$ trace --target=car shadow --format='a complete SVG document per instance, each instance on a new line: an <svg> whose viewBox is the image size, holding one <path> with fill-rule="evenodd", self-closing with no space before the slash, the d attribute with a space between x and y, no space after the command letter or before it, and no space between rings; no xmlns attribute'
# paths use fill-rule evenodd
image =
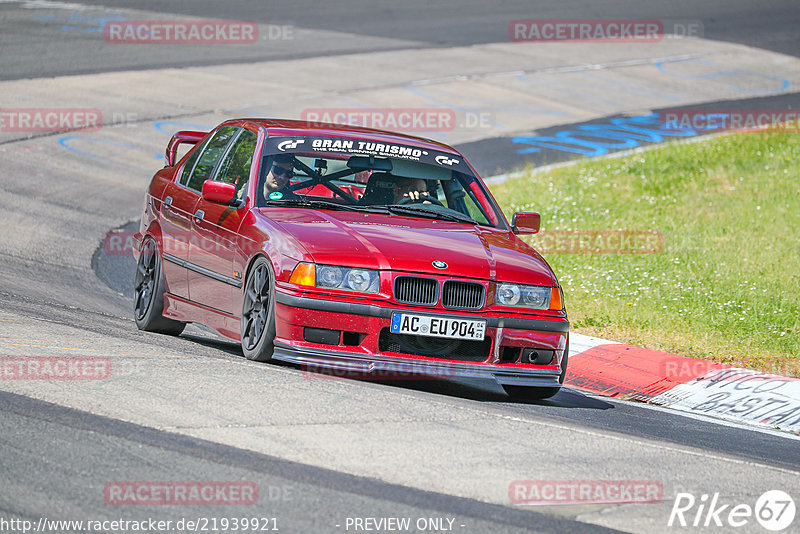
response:
<svg viewBox="0 0 800 534"><path fill-rule="evenodd" d="M578 391L564 387L554 396L548 399L540 400L522 400L514 399L505 394L501 386L489 380L471 379L452 379L411 380L376 380L372 381L387 386L488 403L502 403L523 405L548 406L563 408L576 408L602 410L613 409L614 405L594 397L589 397Z"/></svg>
<svg viewBox="0 0 800 534"><path fill-rule="evenodd" d="M391 380L374 375L361 378L341 376L335 378L357 382L368 382L386 386L482 402L541 406L545 407L572 408L603 410L613 409L614 405L594 397L589 397L578 391L564 387L552 398L541 400L526 400L514 399L505 394L501 386L492 381L484 379L467 379L445 378ZM180 337L201 345L218 350L235 357L244 358L240 344L226 339L210 337L205 331L200 333L184 332ZM306 373L310 372L299 365L281 361L273 360L268 364L295 370Z"/></svg>
<svg viewBox="0 0 800 534"><path fill-rule="evenodd" d="M210 334L205 332L198 333L190 332L183 332L180 336L180 338L190 341L209 348L222 351L226 354L246 361L240 343L223 338L211 337L217 335L209 330ZM293 369L301 370L298 365L292 363L274 360L267 365L273 365ZM205 326L192 323L203 330L207 330ZM251 362L257 365L261 362Z"/></svg>
<svg viewBox="0 0 800 534"><path fill-rule="evenodd" d="M222 351L232 356L244 358L240 344L229 340L211 338L206 335L184 332L179 337L206 347Z"/></svg>

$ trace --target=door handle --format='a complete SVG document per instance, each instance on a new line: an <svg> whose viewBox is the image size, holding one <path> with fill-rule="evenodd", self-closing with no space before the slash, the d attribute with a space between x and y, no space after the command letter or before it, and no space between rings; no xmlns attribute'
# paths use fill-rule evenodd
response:
<svg viewBox="0 0 800 534"><path fill-rule="evenodd" d="M163 204L164 204L165 207L170 208L172 205L173 199L171 196L167 196L164 200Z"/></svg>
<svg viewBox="0 0 800 534"><path fill-rule="evenodd" d="M203 210L197 210L194 215L195 220L198 222L202 221L204 218L205 213L204 212Z"/></svg>

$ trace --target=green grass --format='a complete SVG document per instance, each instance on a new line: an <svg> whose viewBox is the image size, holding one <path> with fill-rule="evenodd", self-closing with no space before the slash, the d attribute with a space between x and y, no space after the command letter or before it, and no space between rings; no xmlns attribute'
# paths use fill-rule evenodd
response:
<svg viewBox="0 0 800 534"><path fill-rule="evenodd" d="M544 254L563 286L573 331L589 334L660 350L792 376L800 376L800 169L800 136L786 133L750 133L724 136L697 143L668 145L625 158L585 161L545 173L528 173L523 177L491 188L507 215L517 211L538 211L542 216L542 233L554 230L655 230L663 236L663 252L647 254ZM540 236L533 236L528 240L534 247Z"/></svg>

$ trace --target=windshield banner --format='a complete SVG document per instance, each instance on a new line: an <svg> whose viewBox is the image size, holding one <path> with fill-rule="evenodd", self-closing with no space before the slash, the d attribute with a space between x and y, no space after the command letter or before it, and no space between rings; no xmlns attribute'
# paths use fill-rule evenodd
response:
<svg viewBox="0 0 800 534"><path fill-rule="evenodd" d="M309 136L271 136L266 139L266 154L291 153L302 153L311 154L315 153L371 156L404 159L428 164L451 170L455 170L469 175L473 174L464 160L458 155L432 149L394 143L386 143L368 140L349 138L336 138Z"/></svg>

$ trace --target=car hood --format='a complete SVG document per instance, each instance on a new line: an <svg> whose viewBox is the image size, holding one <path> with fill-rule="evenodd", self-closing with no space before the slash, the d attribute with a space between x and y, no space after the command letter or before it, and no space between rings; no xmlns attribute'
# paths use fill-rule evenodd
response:
<svg viewBox="0 0 800 534"><path fill-rule="evenodd" d="M280 226L302 244L316 263L453 276L550 286L555 285L556 280L549 266L539 254L510 231L429 219L383 214L270 207L259 209L260 213ZM431 262L438 261L447 263L446 269L436 269Z"/></svg>

